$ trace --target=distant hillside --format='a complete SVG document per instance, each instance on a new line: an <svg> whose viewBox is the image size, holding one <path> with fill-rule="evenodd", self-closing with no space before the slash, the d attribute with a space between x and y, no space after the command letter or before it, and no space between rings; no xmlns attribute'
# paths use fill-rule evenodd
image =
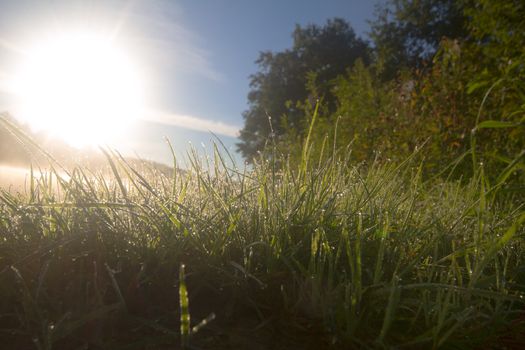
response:
<svg viewBox="0 0 525 350"><path fill-rule="evenodd" d="M25 166L35 162L46 162L46 158L40 150L29 142L20 140L20 135L25 136L54 157L57 161L61 162L68 163L79 157L83 157L94 158L94 152L90 151L86 152L78 150L55 138L54 138L43 132L33 132L29 126L21 123L7 113L1 113L0 118L0 164L7 164L21 166Z"/></svg>
<svg viewBox="0 0 525 350"><path fill-rule="evenodd" d="M23 164L28 163L30 159L28 152L21 145L11 133L2 125L0 127L0 164L4 163L20 165ZM16 123L13 118L6 114L2 114L2 117L5 118L14 123Z"/></svg>
<svg viewBox="0 0 525 350"><path fill-rule="evenodd" d="M32 131L29 126L21 124L17 120L7 113L0 113L0 164L23 167L32 164L46 167L49 161L45 155L37 147L30 144L30 142L23 142L8 129L8 124L17 128L20 133L25 135L64 166L71 167L80 165L84 168L99 169L108 165L107 160L103 154L98 149L83 150L77 149L68 145L64 142L50 136L44 133L36 133ZM150 161L146 161L135 158L130 158L126 157L126 161L135 166L139 166L146 163L163 172L170 173L172 169L166 165Z"/></svg>

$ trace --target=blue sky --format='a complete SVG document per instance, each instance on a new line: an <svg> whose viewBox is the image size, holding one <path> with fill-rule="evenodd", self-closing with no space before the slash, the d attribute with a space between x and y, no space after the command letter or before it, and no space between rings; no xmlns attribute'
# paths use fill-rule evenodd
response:
<svg viewBox="0 0 525 350"><path fill-rule="evenodd" d="M0 111L10 110L10 94L1 82L11 72L9 63L17 60L18 48L48 26L59 24L65 31L70 26L80 25L89 28L100 28L113 34L118 42L129 49L128 53L139 62L147 79L148 102L153 112L147 113L130 133L119 139L118 147L126 153L135 153L143 157L169 163L169 151L163 139L168 136L181 156L190 142L200 148L203 143L209 147L212 131L220 137L227 147L234 149L236 131L243 126L242 112L247 108L246 97L249 90L249 76L258 70L254 62L262 50L280 51L292 45L291 33L296 24L305 25L310 23L323 24L330 18L338 16L349 21L358 35L364 36L368 30L367 20L372 20L375 1L351 0L269 0L263 1L245 0L115 1L0 1Z"/></svg>

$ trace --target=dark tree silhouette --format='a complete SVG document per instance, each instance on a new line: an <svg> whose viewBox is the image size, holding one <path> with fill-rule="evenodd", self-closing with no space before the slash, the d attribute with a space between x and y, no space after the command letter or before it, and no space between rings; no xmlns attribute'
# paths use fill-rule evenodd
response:
<svg viewBox="0 0 525 350"><path fill-rule="evenodd" d="M386 80L394 78L399 70L403 68L418 68L423 61L431 59L438 48L441 41L444 37L451 39L463 38L467 36L468 32L466 25L467 19L464 13L465 0L421 0L417 1L397 0L388 0L385 4L376 8L376 19L371 22L371 31L370 35L374 44L376 64L380 67Z"/></svg>
<svg viewBox="0 0 525 350"><path fill-rule="evenodd" d="M248 95L249 109L243 113L245 124L240 134L241 141L237 145L243 156L249 160L262 149L271 132L269 117L271 117L273 130L277 137L283 134L286 127L300 129L301 124L304 120L304 111L297 104L304 101L310 96L307 88L308 76L314 75L316 88L321 96L325 95L324 105L328 108L335 108L335 100L329 92L331 88L333 79L342 74L359 58L368 64L370 49L367 42L357 36L352 28L345 20L337 18L329 21L323 26L309 25L303 28L297 25L293 34L293 47L282 52L261 52L256 62L259 66L259 72L251 76L250 84L251 90Z"/></svg>

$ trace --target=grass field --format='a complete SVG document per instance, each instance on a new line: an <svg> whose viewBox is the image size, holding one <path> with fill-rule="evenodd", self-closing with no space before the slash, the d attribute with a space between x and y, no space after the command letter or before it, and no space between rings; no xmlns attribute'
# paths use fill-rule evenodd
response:
<svg viewBox="0 0 525 350"><path fill-rule="evenodd" d="M499 193L499 186L490 186L481 168L471 180L446 181L441 178L422 179L420 163L411 158L400 164L351 164L351 152L312 159L306 146L302 164L293 167L278 155L258 162L248 169L238 169L217 150L208 159L193 155L188 170L167 172L148 165L132 166L116 153L108 151L106 172L78 168L53 170L45 174L29 176L24 195L0 191L0 338L5 349L288 349L409 348L521 348L525 346L525 307L524 200L516 195Z"/></svg>

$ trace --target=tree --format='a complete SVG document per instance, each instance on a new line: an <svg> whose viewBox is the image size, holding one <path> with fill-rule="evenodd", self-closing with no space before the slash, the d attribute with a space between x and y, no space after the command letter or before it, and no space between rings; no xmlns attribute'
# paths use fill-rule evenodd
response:
<svg viewBox="0 0 525 350"><path fill-rule="evenodd" d="M420 68L423 62L428 61L434 56L442 39L446 37L450 39L465 38L468 33L466 26L467 19L464 13L464 2L457 0L390 0L383 6L378 8L376 12L377 19L371 23L371 31L370 35L375 46L376 62L383 72L383 76L387 80L394 78L399 70L405 68Z"/></svg>
<svg viewBox="0 0 525 350"><path fill-rule="evenodd" d="M300 105L309 98L309 91L307 87L309 79L315 79L316 91L321 95L314 98L324 97L324 107L335 110L335 99L330 93L333 80L340 75L345 73L346 69L352 66L356 59L361 58L363 62L368 63L370 50L366 41L357 37L353 29L345 20L337 18L327 22L325 26L321 27L312 24L303 28L297 25L293 34L293 47L282 52L261 52L256 62L259 66L260 71L250 77L250 84L251 90L248 95L249 109L243 113L245 124L240 134L241 142L236 145L246 159L250 159L254 156L263 148L266 141L272 132L278 137L285 134L286 127L300 129L306 115Z"/></svg>

